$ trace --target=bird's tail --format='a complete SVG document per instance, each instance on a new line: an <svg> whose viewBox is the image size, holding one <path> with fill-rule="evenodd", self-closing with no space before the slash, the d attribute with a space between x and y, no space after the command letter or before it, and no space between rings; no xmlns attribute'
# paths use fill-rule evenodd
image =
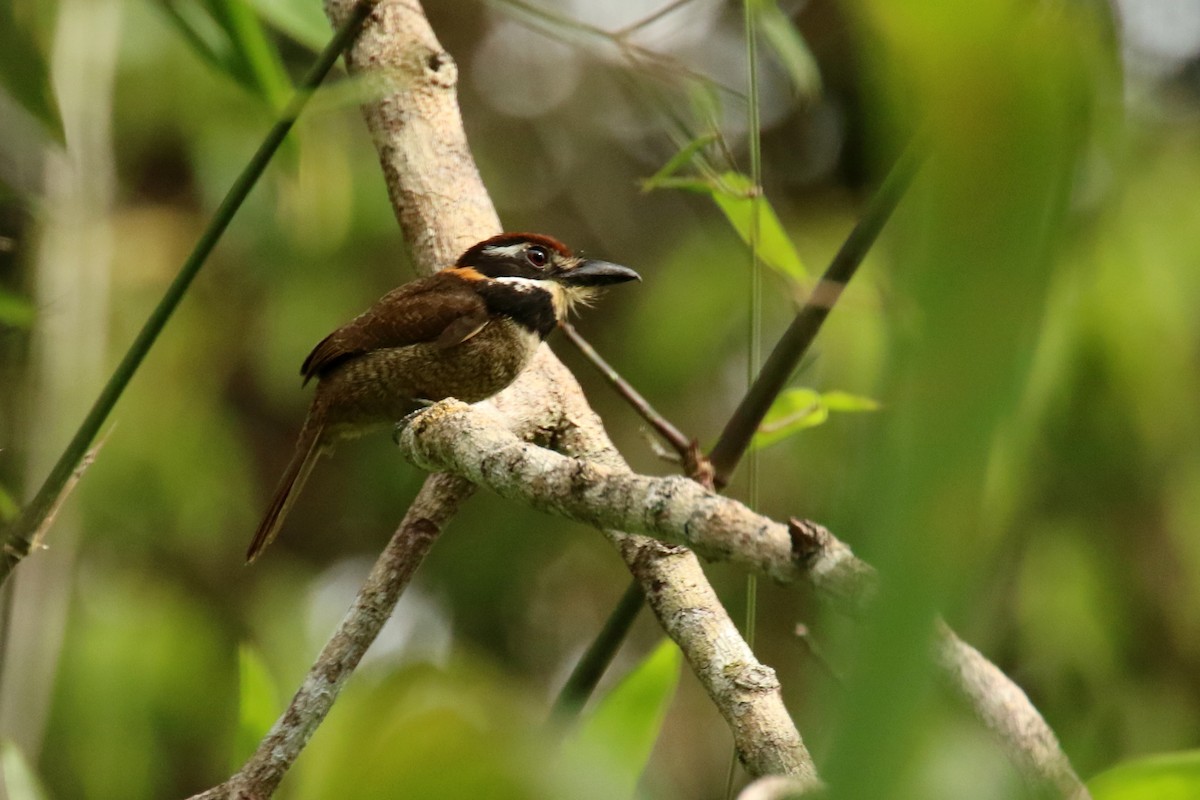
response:
<svg viewBox="0 0 1200 800"><path fill-rule="evenodd" d="M323 449L321 440L324 427L323 422L312 420L311 414L299 437L292 457L276 489L270 505L246 553L246 564L252 563L276 537L288 512L303 486Z"/></svg>

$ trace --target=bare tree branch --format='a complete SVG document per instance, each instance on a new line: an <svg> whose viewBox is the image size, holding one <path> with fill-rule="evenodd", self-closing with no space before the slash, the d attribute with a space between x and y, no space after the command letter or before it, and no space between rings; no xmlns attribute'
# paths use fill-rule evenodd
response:
<svg viewBox="0 0 1200 800"><path fill-rule="evenodd" d="M766 776L749 783L739 794L736 800L792 800L796 798L801 798L811 793L815 794L821 787L820 783L801 781L788 776Z"/></svg>
<svg viewBox="0 0 1200 800"><path fill-rule="evenodd" d="M1090 794L1069 763L1056 736L1022 689L977 650L960 639L943 621L939 620L935 631L934 654L942 683L971 709L980 722L998 738L1010 758L1030 783L1048 788L1067 800L1090 800Z"/></svg>

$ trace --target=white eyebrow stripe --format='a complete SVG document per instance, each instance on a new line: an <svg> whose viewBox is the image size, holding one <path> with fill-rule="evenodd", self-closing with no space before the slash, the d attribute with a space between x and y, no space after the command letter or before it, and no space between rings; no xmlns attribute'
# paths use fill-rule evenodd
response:
<svg viewBox="0 0 1200 800"><path fill-rule="evenodd" d="M492 245L485 248L484 252L489 255L493 255L501 257L516 258L523 255L525 248L525 244L513 244L504 246Z"/></svg>

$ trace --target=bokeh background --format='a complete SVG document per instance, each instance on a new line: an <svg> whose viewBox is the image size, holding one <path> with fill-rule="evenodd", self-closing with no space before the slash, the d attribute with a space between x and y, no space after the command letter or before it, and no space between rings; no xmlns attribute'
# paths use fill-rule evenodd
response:
<svg viewBox="0 0 1200 800"><path fill-rule="evenodd" d="M1190 0L1060 4L850 3L782 0L758 48L763 187L802 269L761 268L761 346L769 349L912 131L932 138L934 157L837 309L792 384L876 399L879 411L839 414L759 451L754 488L742 474L729 491L779 519L793 514L821 521L895 578L898 643L865 639L804 590L759 586L756 651L774 668L817 762L866 796L1019 797L1020 785L992 742L899 654L923 652L917 623L934 607L1026 689L1085 778L1135 756L1196 747L1200 727L1200 135L1200 3ZM98 459L64 509L44 551L19 568L7 631L0 713L10 775L19 752L52 797L182 797L222 781L251 750L341 615L422 480L384 437L347 444L320 464L280 539L253 569L240 561L307 408L296 370L312 344L412 273L356 103L373 87L343 81L318 97L226 236L115 412ZM550 232L583 252L637 267L645 283L615 290L580 318L580 329L664 415L709 445L746 387L751 338L750 252L711 193L713 175L749 171L746 49L740 5L692 0L641 26L661 6L647 1L429 2L428 17L459 68L461 109L480 169L507 228ZM32 494L266 128L327 28L309 3L269 0L252 3L278 70L236 67L202 1L61 0L13 3L10 13L45 59L65 134L65 148L10 85L0 116L0 512ZM620 560L595 532L479 494L443 536L345 695L285 783L280 797L613 797L603 751L559 759L541 727L552 696L628 581ZM722 798L732 743L723 723L685 668L638 791L652 798ZM564 341L553 341L637 470L668 474L637 418ZM647 613L621 654L614 677L641 661L662 637ZM744 575L717 565L708 572L736 617L744 610ZM687 141L712 140L668 182L644 186Z"/></svg>

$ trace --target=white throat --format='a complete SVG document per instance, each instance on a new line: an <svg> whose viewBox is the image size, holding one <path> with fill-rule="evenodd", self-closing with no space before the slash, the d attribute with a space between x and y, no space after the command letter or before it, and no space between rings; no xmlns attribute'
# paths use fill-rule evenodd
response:
<svg viewBox="0 0 1200 800"><path fill-rule="evenodd" d="M536 279L520 277L502 277L494 279L499 283L509 285L522 291L545 291L550 294L556 318L563 321L577 305L589 305L597 293L593 287L581 286L569 286L550 279Z"/></svg>

